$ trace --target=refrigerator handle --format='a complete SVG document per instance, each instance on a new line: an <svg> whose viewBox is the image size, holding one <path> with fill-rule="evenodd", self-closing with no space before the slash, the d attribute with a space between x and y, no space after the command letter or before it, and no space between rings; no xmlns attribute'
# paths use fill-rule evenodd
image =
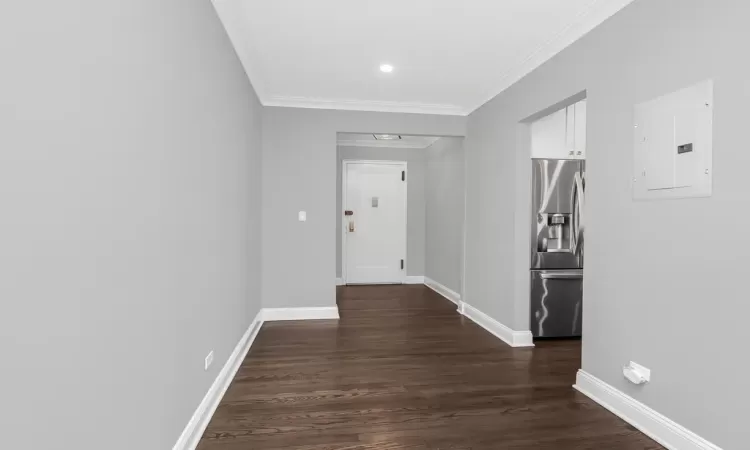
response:
<svg viewBox="0 0 750 450"><path fill-rule="evenodd" d="M575 233L573 245L574 245L573 252L576 255L579 251L580 245L583 239L584 228L583 217L583 212L585 204L585 195L581 173L576 173L574 179L574 196L575 200L574 209L574 218L576 225L573 231Z"/></svg>
<svg viewBox="0 0 750 450"><path fill-rule="evenodd" d="M547 280L570 279L582 279L584 275L580 272L558 272L556 273L543 273L540 275L541 279Z"/></svg>

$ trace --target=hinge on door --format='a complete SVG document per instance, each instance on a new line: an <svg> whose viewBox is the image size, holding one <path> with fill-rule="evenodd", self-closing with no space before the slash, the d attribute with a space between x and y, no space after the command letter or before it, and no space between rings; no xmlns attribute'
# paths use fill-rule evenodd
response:
<svg viewBox="0 0 750 450"><path fill-rule="evenodd" d="M402 171L402 181L405 181L405 171Z"/></svg>
<svg viewBox="0 0 750 450"><path fill-rule="evenodd" d="M401 259L401 264L400 262L401 268L401 270L404 270L404 259Z"/></svg>

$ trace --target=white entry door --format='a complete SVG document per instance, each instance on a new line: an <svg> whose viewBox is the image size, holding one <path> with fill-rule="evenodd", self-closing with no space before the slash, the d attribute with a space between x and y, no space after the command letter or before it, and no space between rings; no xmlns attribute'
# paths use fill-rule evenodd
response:
<svg viewBox="0 0 750 450"><path fill-rule="evenodd" d="M343 215L344 251L343 277L346 283L354 284L402 283L405 277L406 239L406 162L382 162L344 161L343 170Z"/></svg>

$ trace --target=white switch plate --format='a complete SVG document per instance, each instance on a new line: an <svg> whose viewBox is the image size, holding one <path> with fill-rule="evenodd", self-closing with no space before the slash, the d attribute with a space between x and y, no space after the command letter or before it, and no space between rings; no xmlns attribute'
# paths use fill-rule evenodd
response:
<svg viewBox="0 0 750 450"><path fill-rule="evenodd" d="M307 218L307 216L306 211L300 211L298 214L298 220L301 222L305 222Z"/></svg>
<svg viewBox="0 0 750 450"><path fill-rule="evenodd" d="M213 350L209 352L209 354L205 357L204 366L204 370L208 370L212 363L214 358L214 354Z"/></svg>

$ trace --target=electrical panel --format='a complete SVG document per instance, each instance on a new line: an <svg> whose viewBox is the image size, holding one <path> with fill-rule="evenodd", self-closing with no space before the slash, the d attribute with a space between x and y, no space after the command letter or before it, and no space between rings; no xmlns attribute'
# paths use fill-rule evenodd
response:
<svg viewBox="0 0 750 450"><path fill-rule="evenodd" d="M633 199L640 200L698 197L707 197L711 195L712 185L712 128L713 106L713 82L709 80L635 106L634 112L635 122Z"/></svg>

